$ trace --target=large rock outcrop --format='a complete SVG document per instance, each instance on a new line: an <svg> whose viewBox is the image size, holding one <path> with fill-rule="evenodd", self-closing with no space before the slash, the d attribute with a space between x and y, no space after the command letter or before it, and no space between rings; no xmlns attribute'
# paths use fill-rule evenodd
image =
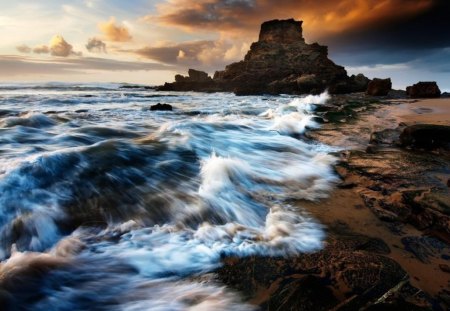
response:
<svg viewBox="0 0 450 311"><path fill-rule="evenodd" d="M307 44L302 36L302 22L291 19L287 20L274 20L262 23L258 42L254 42L243 60L226 66L225 70L215 72L212 81L201 84L192 84L188 86L198 86L197 91L232 91L239 95L262 94L276 94L285 93L290 94L319 93L327 89L332 93L344 93L365 91L369 80L361 75L349 77L344 67L337 65L328 58L328 48L317 43ZM175 83L167 83L158 89L165 90L186 91L186 81L178 77Z"/></svg>
<svg viewBox="0 0 450 311"><path fill-rule="evenodd" d="M368 85L366 92L367 95L376 96L387 96L389 92L392 88L392 83L390 78L384 79L374 78Z"/></svg>
<svg viewBox="0 0 450 311"><path fill-rule="evenodd" d="M407 95L411 97L412 98L437 98L441 96L441 92L436 82L432 81L434 82L419 82L413 85L406 88Z"/></svg>

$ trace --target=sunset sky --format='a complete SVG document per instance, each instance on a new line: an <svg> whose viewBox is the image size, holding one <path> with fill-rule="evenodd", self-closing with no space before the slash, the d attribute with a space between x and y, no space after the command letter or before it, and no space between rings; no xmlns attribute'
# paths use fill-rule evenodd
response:
<svg viewBox="0 0 450 311"><path fill-rule="evenodd" d="M304 21L303 33L307 43L317 42L329 46L330 56L337 64L344 65L349 73L363 73L370 77L392 77L394 87L401 88L418 81L436 80L443 90L450 90L450 1L446 0L276 0L111 0L33 1L29 0L13 1L0 0L0 82L29 82L52 81L85 82L123 82L157 84L173 80L174 73L183 73L190 67L206 70L211 73L234 61L242 59L252 42L256 41L261 22L271 19L293 18Z"/></svg>

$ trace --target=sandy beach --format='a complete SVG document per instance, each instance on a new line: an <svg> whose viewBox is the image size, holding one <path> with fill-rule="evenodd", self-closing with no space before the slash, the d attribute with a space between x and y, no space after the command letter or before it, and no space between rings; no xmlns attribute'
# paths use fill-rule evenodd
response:
<svg viewBox="0 0 450 311"><path fill-rule="evenodd" d="M438 98L436 99L428 99L399 101L400 104L391 108L391 114L396 117L397 117L400 122L404 122L409 125L412 124L418 124L422 123L433 124L450 125L450 98Z"/></svg>

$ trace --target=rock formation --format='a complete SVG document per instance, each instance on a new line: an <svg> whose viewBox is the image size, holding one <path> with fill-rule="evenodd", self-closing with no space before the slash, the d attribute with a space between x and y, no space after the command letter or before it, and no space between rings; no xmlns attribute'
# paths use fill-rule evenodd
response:
<svg viewBox="0 0 450 311"><path fill-rule="evenodd" d="M368 85L366 92L367 95L376 96L384 96L388 95L389 91L391 91L392 87L392 83L390 78L386 79L382 79L374 78Z"/></svg>
<svg viewBox="0 0 450 311"><path fill-rule="evenodd" d="M215 72L214 78L210 80L206 73L200 74L201 80L192 80L191 69L188 77L177 75L175 83L167 83L159 90L184 91L188 90L205 91L232 91L239 95L262 94L278 94L283 93L290 94L319 93L327 89L332 93L344 93L365 91L369 80L362 75L349 77L344 67L337 65L328 58L328 48L317 43L307 44L302 35L302 21L288 20L274 20L262 23L258 42L254 42L243 60L226 66L225 70Z"/></svg>
<svg viewBox="0 0 450 311"><path fill-rule="evenodd" d="M419 82L415 84L406 88L407 95L411 97L412 98L437 98L441 96L441 92L436 82Z"/></svg>
<svg viewBox="0 0 450 311"><path fill-rule="evenodd" d="M152 105L150 108L151 111L172 111L173 109L172 105L166 104L157 103L156 105Z"/></svg>

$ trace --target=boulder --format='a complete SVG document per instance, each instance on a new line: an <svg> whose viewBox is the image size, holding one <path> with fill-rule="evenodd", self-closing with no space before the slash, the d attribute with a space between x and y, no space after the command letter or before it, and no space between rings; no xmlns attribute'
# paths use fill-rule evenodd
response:
<svg viewBox="0 0 450 311"><path fill-rule="evenodd" d="M390 78L386 79L384 79L374 78L373 80L369 82L367 87L366 94L372 96L384 96L388 95L389 91L391 91L392 87L392 83Z"/></svg>
<svg viewBox="0 0 450 311"><path fill-rule="evenodd" d="M360 73L360 74L350 76L351 85L354 87L354 91L357 92L365 92L371 80L367 77L364 75Z"/></svg>
<svg viewBox="0 0 450 311"><path fill-rule="evenodd" d="M208 75L206 72L200 71L193 69L189 69L188 72L189 77L189 81L196 82L202 82L211 81L212 79Z"/></svg>
<svg viewBox="0 0 450 311"><path fill-rule="evenodd" d="M407 147L430 149L443 148L450 149L450 126L441 125L425 124L416 124L418 125L407 126L400 135L400 142L402 146Z"/></svg>
<svg viewBox="0 0 450 311"><path fill-rule="evenodd" d="M163 104L159 103L155 105L152 105L150 108L151 111L172 111L172 106L168 104Z"/></svg>
<svg viewBox="0 0 450 311"><path fill-rule="evenodd" d="M415 84L406 88L407 95L412 98L437 98L441 96L441 92L436 82L419 82Z"/></svg>

